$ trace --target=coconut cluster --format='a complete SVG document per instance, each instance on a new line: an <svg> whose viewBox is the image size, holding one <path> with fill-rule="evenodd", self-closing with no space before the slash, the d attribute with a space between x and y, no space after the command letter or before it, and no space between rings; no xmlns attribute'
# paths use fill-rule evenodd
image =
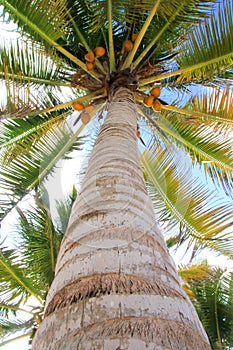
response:
<svg viewBox="0 0 233 350"><path fill-rule="evenodd" d="M105 50L103 47L96 47L92 52L92 50L88 52L85 56L86 66L88 71L90 71L94 69L95 65L95 59L100 57L104 55L106 51Z"/></svg>
<svg viewBox="0 0 233 350"><path fill-rule="evenodd" d="M131 37L131 41L130 39L123 42L123 47L126 52L130 52L133 48L135 40L136 40L138 35L135 33L133 33Z"/></svg>
<svg viewBox="0 0 233 350"><path fill-rule="evenodd" d="M107 98L111 102L111 94L115 91L117 87L125 87L131 90L135 95L136 100L143 102L145 106L153 108L153 111L160 112L162 108L161 100L159 98L161 92L159 86L154 86L148 95L138 90L138 81L146 76L154 76L154 74L158 74L157 70L158 68L149 62L146 66L140 67L136 67L132 72L131 68L122 69L122 62L130 51L132 51L139 34L133 33L122 43L122 50L118 52L119 56L116 60L116 69L111 71L107 60L103 60L102 64L98 59L106 54L106 51L104 47L99 46L83 54L86 66L86 70L80 70L71 76L71 87L79 87L87 89L90 93L99 90L101 94L95 98L95 102L86 106L78 99L72 103L72 107L76 110L80 112L80 118L85 125L89 123L91 119L92 113L95 109L94 105L104 102ZM87 71L95 70L91 75L87 74ZM140 137L140 132L137 128L137 136ZM93 73L94 73L97 79L93 79Z"/></svg>
<svg viewBox="0 0 233 350"><path fill-rule="evenodd" d="M161 102L158 99L159 95L160 97L161 90L159 86L157 86L153 88L152 89L150 92L150 95L145 97L143 101L146 107L152 107L154 111L159 112L161 112L162 106Z"/></svg>
<svg viewBox="0 0 233 350"><path fill-rule="evenodd" d="M91 113L94 112L95 108L92 104L89 104L85 106L81 103L77 101L74 101L72 104L72 108L73 106L74 110L81 112L81 120L84 125L88 124L90 122L91 118Z"/></svg>

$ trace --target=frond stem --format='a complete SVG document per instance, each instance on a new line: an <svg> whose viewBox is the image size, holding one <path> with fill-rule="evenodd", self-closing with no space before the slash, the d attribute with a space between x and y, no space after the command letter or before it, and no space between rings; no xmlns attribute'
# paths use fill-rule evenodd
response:
<svg viewBox="0 0 233 350"><path fill-rule="evenodd" d="M116 71L115 61L114 46L113 34L112 21L112 0L108 0L107 7L108 5L107 15L108 23L109 49L109 55L110 71L111 73L115 71Z"/></svg>
<svg viewBox="0 0 233 350"><path fill-rule="evenodd" d="M194 65L184 68L173 71L159 75L145 79L143 79L139 82L139 86L143 86L149 84L150 84L156 81L160 81L164 79L172 77L172 76L181 75L188 72L192 72L194 70L202 68L208 65L210 65L216 63L220 61L224 61L225 59L229 59L229 57L233 56L233 52L230 52L230 53L220 56L214 58L204 62L198 63Z"/></svg>
<svg viewBox="0 0 233 350"><path fill-rule="evenodd" d="M32 83L49 85L56 86L61 86L66 87L71 85L69 83L65 83L58 81L54 81L47 79L42 79L29 76L8 73L7 71L7 79L9 79L9 77L12 81L16 80L22 83L22 82L29 83L29 82ZM5 72L0 72L0 79L3 78L3 80L6 76Z"/></svg>
<svg viewBox="0 0 233 350"><path fill-rule="evenodd" d="M171 17L160 31L152 40L149 45L145 48L141 54L133 63L133 68L136 68L141 61L160 38L162 35L167 29L175 19L176 17L179 13L182 8L183 8L184 4L180 5L176 12Z"/></svg>
<svg viewBox="0 0 233 350"><path fill-rule="evenodd" d="M204 121L209 120L215 122L222 123L226 124L233 125L233 120L223 118L198 111L193 111L175 107L170 105L164 105L161 107L165 110L171 111L177 113L184 115L191 116L198 116L202 118L203 120Z"/></svg>

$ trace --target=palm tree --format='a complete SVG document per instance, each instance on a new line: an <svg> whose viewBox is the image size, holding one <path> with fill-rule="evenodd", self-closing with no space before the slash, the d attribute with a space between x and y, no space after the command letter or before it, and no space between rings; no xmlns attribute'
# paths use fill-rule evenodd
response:
<svg viewBox="0 0 233 350"><path fill-rule="evenodd" d="M230 239L232 223L232 205L230 201L232 186L232 92L231 88L233 47L232 2L223 1L219 7L214 7L215 1L180 0L134 1L102 1L36 0L30 3L20 0L2 0L4 20L15 20L22 35L17 45L3 43L1 59L1 76L5 80L7 103L2 108L1 143L2 155L1 185L7 195L2 200L2 219L28 193L47 177L59 159L70 151L79 148L83 129L90 120L104 122L95 143L81 190L73 209L66 234L63 240L57 261L55 278L46 300L45 317L35 337L33 349L48 349L141 348L200 349L209 348L207 338L190 302L182 290L175 267L168 254L162 235L155 222L153 205L147 194L138 155L137 138L144 142L147 149L142 158L142 165L146 172L145 176L155 205L159 207L160 219L173 228L172 240L179 243L188 237L195 250L201 246L232 256L232 243ZM191 161L211 180L216 188L214 192L208 190L192 176ZM76 128L73 133L66 121L73 108L82 111L75 121ZM144 138L139 126L144 125L150 136ZM192 87L200 87L197 93L191 93Z"/></svg>
<svg viewBox="0 0 233 350"><path fill-rule="evenodd" d="M184 284L183 286L193 303L204 326L211 343L212 349L228 349L232 347L233 329L233 273L221 268L211 267L206 264L198 265L191 265L187 267L183 267L179 270L179 274L181 277Z"/></svg>

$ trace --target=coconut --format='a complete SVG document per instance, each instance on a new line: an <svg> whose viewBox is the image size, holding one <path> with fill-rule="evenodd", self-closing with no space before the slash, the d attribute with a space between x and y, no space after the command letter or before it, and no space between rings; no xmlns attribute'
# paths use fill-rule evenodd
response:
<svg viewBox="0 0 233 350"><path fill-rule="evenodd" d="M131 38L132 42L135 42L136 38L137 40L138 34L134 33L133 33Z"/></svg>
<svg viewBox="0 0 233 350"><path fill-rule="evenodd" d="M161 112L162 108L162 104L159 102L160 101L156 99L154 102L152 107L154 111L159 112Z"/></svg>
<svg viewBox="0 0 233 350"><path fill-rule="evenodd" d="M85 112L81 114L81 120L84 125L88 124L89 123L91 118L90 119L90 114L86 112Z"/></svg>
<svg viewBox="0 0 233 350"><path fill-rule="evenodd" d="M94 69L95 64L92 62L86 62L86 67L88 71L90 71Z"/></svg>
<svg viewBox="0 0 233 350"><path fill-rule="evenodd" d="M130 52L132 50L133 46L133 44L131 40L126 40L128 41L124 41L123 46L126 52Z"/></svg>
<svg viewBox="0 0 233 350"><path fill-rule="evenodd" d="M95 109L95 107L91 104L87 105L85 108L85 112L90 113L92 113Z"/></svg>
<svg viewBox="0 0 233 350"><path fill-rule="evenodd" d="M153 97L158 98L160 96L161 90L159 86L157 86L153 88L152 89L150 92L150 93Z"/></svg>
<svg viewBox="0 0 233 350"><path fill-rule="evenodd" d="M145 97L143 101L146 106L148 107L152 107L152 106L154 102L154 97L152 96L149 96Z"/></svg>
<svg viewBox="0 0 233 350"><path fill-rule="evenodd" d="M96 57L100 57L104 55L106 51L105 50L103 47L97 47L94 49L94 53Z"/></svg>
<svg viewBox="0 0 233 350"><path fill-rule="evenodd" d="M77 101L76 101L72 103L72 106L75 110L80 111L84 109L84 105L81 103Z"/></svg>
<svg viewBox="0 0 233 350"><path fill-rule="evenodd" d="M89 51L85 56L85 60L89 62L94 62L95 58L95 55L93 51Z"/></svg>

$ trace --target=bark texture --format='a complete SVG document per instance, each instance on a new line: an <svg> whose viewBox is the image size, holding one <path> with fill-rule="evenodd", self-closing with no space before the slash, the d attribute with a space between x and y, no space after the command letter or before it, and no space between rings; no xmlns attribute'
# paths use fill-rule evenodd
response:
<svg viewBox="0 0 233 350"><path fill-rule="evenodd" d="M95 350L99 349L110 350L146 349L161 350L205 350L210 349L207 337L192 305L182 289L176 269L155 221L152 203L148 196L140 167L136 135L137 123L137 115L133 95L128 89L120 88L114 93L107 117L95 144L84 181L79 195L73 208L68 229L62 243L56 267L56 275L47 297L46 304L45 318L36 334L33 343L33 350Z"/></svg>

